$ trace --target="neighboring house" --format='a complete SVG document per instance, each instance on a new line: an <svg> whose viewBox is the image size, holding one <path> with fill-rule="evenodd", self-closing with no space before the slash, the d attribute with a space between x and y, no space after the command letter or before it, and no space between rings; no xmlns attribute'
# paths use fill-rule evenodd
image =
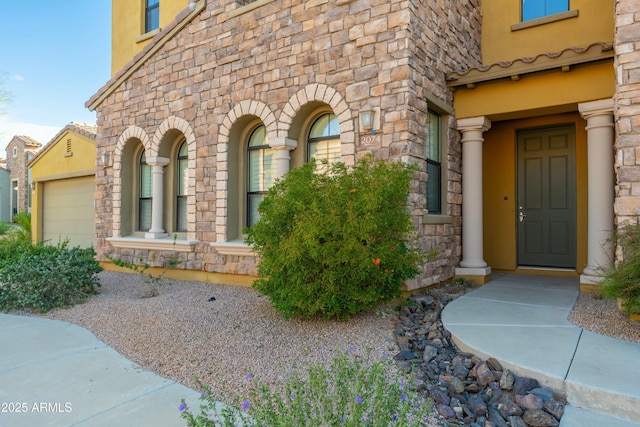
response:
<svg viewBox="0 0 640 427"><path fill-rule="evenodd" d="M9 222L10 220L10 172L6 168L6 161L2 158L0 158L0 222Z"/></svg>
<svg viewBox="0 0 640 427"><path fill-rule="evenodd" d="M585 288L599 282L598 267L611 261L608 243L615 220L622 221L640 213L640 187L636 189L635 137L640 123L632 89L639 75L631 60L636 54L633 0L438 1L272 0L200 0L187 9L185 0L133 2L113 0L113 78L86 103L98 115L97 155L112 159L96 173L97 254L102 262L109 255L134 261L141 257L156 259L157 266L176 258L200 280L239 281L237 275L256 275L256 260L242 240L242 229L256 220L256 207L274 179L314 157L353 163L365 154L417 164L420 170L411 188L408 207L416 225L418 247L438 254L423 265L419 277L405 285L408 291L459 276L485 282L494 270L579 274ZM170 23L168 16L185 7Z"/></svg>
<svg viewBox="0 0 640 427"><path fill-rule="evenodd" d="M38 154L29 164L33 181L32 232L34 242L47 241L52 244L68 241L70 246L92 247L95 236L95 213L94 206L96 155L95 140L97 127L84 124L70 123L59 132Z"/></svg>
<svg viewBox="0 0 640 427"><path fill-rule="evenodd" d="M15 135L6 147L6 169L10 171L10 196L9 200L10 212L10 219L18 213L31 211L31 179L27 164L37 153L43 145L31 137L20 135Z"/></svg>

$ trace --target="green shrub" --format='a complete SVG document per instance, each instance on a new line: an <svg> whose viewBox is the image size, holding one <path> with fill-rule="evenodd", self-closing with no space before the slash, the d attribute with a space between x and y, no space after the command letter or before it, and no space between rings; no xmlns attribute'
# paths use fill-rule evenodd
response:
<svg viewBox="0 0 640 427"><path fill-rule="evenodd" d="M424 425L424 419L429 416L429 402L419 397L413 389L413 380L411 376L401 376L389 358L371 362L368 353L364 358L352 354L338 353L327 367L320 365L312 365L304 372L299 372L295 367L287 374L288 378L283 390L275 390L247 374L247 380L252 381L249 398L236 398L233 406L221 407L214 398L211 389L205 385L201 398L200 415L193 415L183 399L179 409L190 427L237 426L301 427L366 426L400 426L407 427Z"/></svg>
<svg viewBox="0 0 640 427"><path fill-rule="evenodd" d="M640 222L636 221L625 225L620 228L619 232L614 235L613 244L621 248L622 252L622 260L615 265L605 271L604 279L601 283L603 286L602 293L609 298L617 298L621 300L624 311L628 314L636 314L640 313Z"/></svg>
<svg viewBox="0 0 640 427"><path fill-rule="evenodd" d="M57 246L35 245L28 245L21 241L4 242L0 247L1 256L13 249L15 253L9 255L10 261L4 258L0 264L0 309L5 310L28 308L44 312L53 308L75 304L83 301L89 296L97 293L99 282L96 274L102 270L98 262L94 259L95 253L93 248L87 249L76 248L68 249L65 243Z"/></svg>
<svg viewBox="0 0 640 427"><path fill-rule="evenodd" d="M12 228L10 224L4 221L0 221L0 236L3 236L7 234Z"/></svg>
<svg viewBox="0 0 640 427"><path fill-rule="evenodd" d="M29 243L33 242L32 241L31 218L31 214L26 212L22 212L13 216L12 221L17 225L14 229L10 231L9 236L11 239L18 240Z"/></svg>
<svg viewBox="0 0 640 427"><path fill-rule="evenodd" d="M283 179L276 182L260 205L261 219L246 231L246 241L259 256L258 272L262 277L254 282L255 289L269 297L277 310L287 316L337 318L347 318L361 310L368 309L400 296L403 281L418 274L417 266L424 258L418 250L410 248L409 242L415 232L407 207L409 184L415 169L404 164L371 159L367 156L350 169L341 163L331 165L327 174L317 173L315 161L290 171Z"/></svg>
<svg viewBox="0 0 640 427"><path fill-rule="evenodd" d="M11 238L11 233L0 240L0 271L6 266L14 263L26 252L33 252L38 251L41 247L41 245L32 245L31 242L26 242L22 240Z"/></svg>

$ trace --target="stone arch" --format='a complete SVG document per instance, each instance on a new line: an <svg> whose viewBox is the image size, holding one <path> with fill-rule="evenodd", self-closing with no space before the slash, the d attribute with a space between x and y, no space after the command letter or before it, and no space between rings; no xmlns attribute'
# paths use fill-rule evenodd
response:
<svg viewBox="0 0 640 427"><path fill-rule="evenodd" d="M118 140L114 152L113 157L113 165L115 170L120 170L121 163L122 159L122 153L128 141L133 138L140 140L146 151L151 149L151 141L148 136L145 130L137 126L133 125L127 128L121 135Z"/></svg>
<svg viewBox="0 0 640 427"><path fill-rule="evenodd" d="M132 125L127 128L120 136L116 144L113 155L113 169L114 179L112 195L113 205L113 228L112 237L122 237L122 190L123 186L122 179L122 165L123 161L122 156L127 143L132 139L136 139L140 141L145 149L148 150L151 148L151 141L145 130L138 126Z"/></svg>
<svg viewBox="0 0 640 427"><path fill-rule="evenodd" d="M278 126L275 116L268 106L262 102L255 100L244 100L235 106L224 118L219 128L217 150L217 186L225 192L225 200L220 203L216 203L216 220L217 224L227 224L217 228L216 239L217 242L226 242L228 238L229 192L229 187L230 153L229 146L233 128L238 122L241 119L248 116L254 116L259 118L265 126L267 133L267 137L271 141L276 139Z"/></svg>
<svg viewBox="0 0 640 427"><path fill-rule="evenodd" d="M260 101L252 100L244 100L235 106L224 118L219 130L219 143L228 144L232 128L239 118L249 115L257 116L263 123L267 131L267 135L274 138L278 136L278 126L274 115L267 105Z"/></svg>
<svg viewBox="0 0 640 427"><path fill-rule="evenodd" d="M188 149L188 177L187 200L187 239L195 241L196 223L195 205L196 207L195 194L196 146L196 140L195 133L188 121L180 117L174 116L169 116L159 125L150 142L150 156L159 156L164 137L173 130L180 132L184 137L187 143Z"/></svg>
<svg viewBox="0 0 640 427"><path fill-rule="evenodd" d="M315 83L308 85L293 95L283 109L280 115L277 132L280 138L286 138L290 137L289 132L297 116L301 111L305 105L314 102L320 102L330 106L334 113L338 118L340 129L341 153L343 161L347 164L354 164L355 160L355 141L354 114L349 108L346 102L340 93L328 85Z"/></svg>

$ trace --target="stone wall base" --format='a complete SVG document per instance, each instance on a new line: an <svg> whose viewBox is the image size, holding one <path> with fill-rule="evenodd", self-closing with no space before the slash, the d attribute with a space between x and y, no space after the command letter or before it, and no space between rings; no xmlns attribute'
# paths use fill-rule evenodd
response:
<svg viewBox="0 0 640 427"><path fill-rule="evenodd" d="M158 267L150 267L144 272L156 277L164 273L164 277L168 279L190 281L195 281L216 284L242 286L251 287L253 283L257 278L256 276L238 274L211 272L182 269L174 269ZM129 269L117 266L113 263L100 261L100 265L107 271L113 271L136 274Z"/></svg>

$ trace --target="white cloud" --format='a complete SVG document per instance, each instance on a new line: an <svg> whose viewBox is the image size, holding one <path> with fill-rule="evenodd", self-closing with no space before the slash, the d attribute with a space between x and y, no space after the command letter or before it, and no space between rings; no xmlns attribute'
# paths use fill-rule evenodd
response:
<svg viewBox="0 0 640 427"><path fill-rule="evenodd" d="M13 80L18 81L23 81L25 80L24 76L23 76L19 74L15 74L14 76L13 74Z"/></svg>
<svg viewBox="0 0 640 427"><path fill-rule="evenodd" d="M22 135L31 137L44 145L50 141L64 126L60 127L48 126L22 122L12 122L9 116L0 116L0 157L5 158L6 156L6 146L15 135Z"/></svg>

